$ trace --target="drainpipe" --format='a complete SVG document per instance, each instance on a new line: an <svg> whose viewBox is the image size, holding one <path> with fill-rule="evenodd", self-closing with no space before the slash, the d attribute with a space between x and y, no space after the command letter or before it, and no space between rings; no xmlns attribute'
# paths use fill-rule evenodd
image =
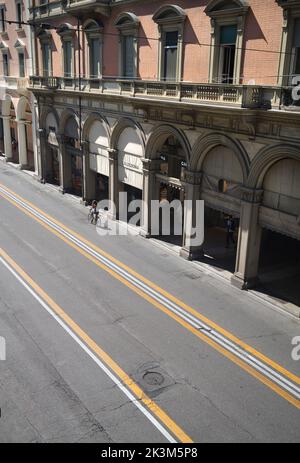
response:
<svg viewBox="0 0 300 463"><path fill-rule="evenodd" d="M78 72L79 100L79 141L81 153L82 167L81 171L82 193L82 199L84 203L85 201L85 197L84 199L85 194L84 181L84 172L83 174L84 168L83 164L84 162L84 155L82 135L82 98L80 93L81 91L81 82L82 84L81 74L82 70L81 69L81 42L80 38L81 26L81 22L79 17L78 16L77 25L77 29L78 51Z"/></svg>
<svg viewBox="0 0 300 463"><path fill-rule="evenodd" d="M38 124L39 116L39 107L37 102L33 94L31 92L30 98L31 102L32 114L32 133L33 141L34 159L34 163L35 175L37 176L41 175L38 156L38 153L41 153L41 149L39 141L39 137L37 135L39 127L39 122ZM27 35L29 38L29 65L28 69L29 73L29 76L34 75L36 70L36 47L35 32L35 28L27 25ZM26 0L26 6L27 16L26 20L30 19L29 18L29 9L32 3L31 0Z"/></svg>

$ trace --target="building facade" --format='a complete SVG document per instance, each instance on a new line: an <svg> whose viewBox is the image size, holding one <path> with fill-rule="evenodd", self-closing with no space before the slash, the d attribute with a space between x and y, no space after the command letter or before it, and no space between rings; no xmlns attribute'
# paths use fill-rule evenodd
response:
<svg viewBox="0 0 300 463"><path fill-rule="evenodd" d="M27 169L38 172L37 152L33 137L36 131L33 94L28 90L29 84L29 77L33 72L32 30L26 23L29 18L29 2L22 0L0 2L0 103L1 107L0 120L0 150L8 162L12 162L18 165L23 169Z"/></svg>
<svg viewBox="0 0 300 463"><path fill-rule="evenodd" d="M195 207L184 211L184 223L180 243L182 256L191 259L201 256L210 247L214 250L227 215L234 217L238 234L237 248L220 258L234 264L233 283L243 289L256 285L263 261L268 261L285 249L292 259L299 255L300 223L300 113L297 78L300 73L300 0L282 0L179 0L171 4L167 1L125 0L90 0L31 1L29 19L33 33L34 66L28 90L34 95L35 110L38 115L37 145L39 154L38 173L41 181L56 184L63 193L70 192L79 196L85 201L108 199L115 203L117 217L119 193L125 191L130 199L144 199L140 230L143 236L151 236L151 200L192 200L193 206L198 198L205 201L205 243L199 247L190 246L187 240L189 218L195 216ZM7 108L1 113L4 124ZM8 147L9 142L4 136L4 145Z"/></svg>

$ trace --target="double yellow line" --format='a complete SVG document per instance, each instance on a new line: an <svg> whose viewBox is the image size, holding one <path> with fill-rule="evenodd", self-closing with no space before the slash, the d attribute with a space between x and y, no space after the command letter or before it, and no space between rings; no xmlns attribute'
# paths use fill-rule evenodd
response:
<svg viewBox="0 0 300 463"><path fill-rule="evenodd" d="M28 284L31 288L53 311L89 348L103 362L134 395L138 401L145 405L152 414L159 419L162 424L182 443L192 443L193 441L159 406L146 395L143 391L125 372L91 337L49 296L2 248L0 248L0 255L4 260L21 278L24 282Z"/></svg>
<svg viewBox="0 0 300 463"><path fill-rule="evenodd" d="M1 196L18 208L23 212L38 222L44 227L78 252L125 285L131 290L173 319L182 326L230 360L297 408L300 409L300 401L292 395L273 382L258 371L202 333L161 304L153 298L137 288L117 273L86 252L67 238L35 216L12 199L8 197L0 192ZM209 326L246 351L259 359L267 365L295 383L300 385L300 378L244 342L206 317L171 294L161 288L109 254L49 215L5 186L0 183L0 186L8 192L63 229L103 256L167 298Z"/></svg>

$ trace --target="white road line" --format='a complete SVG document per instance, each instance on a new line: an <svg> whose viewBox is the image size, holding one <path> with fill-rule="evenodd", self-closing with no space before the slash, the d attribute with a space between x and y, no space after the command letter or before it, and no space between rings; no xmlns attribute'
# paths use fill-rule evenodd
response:
<svg viewBox="0 0 300 463"><path fill-rule="evenodd" d="M69 232L65 230L29 205L24 202L8 191L0 187L0 191L9 198L18 203L21 207L30 212L46 224L103 264L121 276L133 285L158 302L195 328L201 331L203 335L209 338L236 356L293 395L300 400L300 387L291 381L283 375L267 365L246 350L237 345L208 325L201 322L193 315L134 276L93 249Z"/></svg>
<svg viewBox="0 0 300 463"><path fill-rule="evenodd" d="M134 396L119 380L109 369L82 341L55 313L33 289L28 285L6 261L0 256L0 261L9 271L38 302L59 324L75 341L115 384L129 399L131 403L135 405L143 414L155 427L170 443L178 443L171 435L159 422Z"/></svg>

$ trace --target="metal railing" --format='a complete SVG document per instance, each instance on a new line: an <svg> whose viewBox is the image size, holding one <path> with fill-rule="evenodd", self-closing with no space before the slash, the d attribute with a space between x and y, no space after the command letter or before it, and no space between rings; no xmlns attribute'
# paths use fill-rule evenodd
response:
<svg viewBox="0 0 300 463"><path fill-rule="evenodd" d="M98 78L96 79L64 77L30 77L29 90L59 90L78 91L88 93L103 94L136 98L168 100L173 101L180 101L201 104L230 106L254 109L278 109L299 108L299 102L294 102L291 98L292 92L292 88L269 86L247 85L217 84L204 84L198 83L151 81Z"/></svg>

